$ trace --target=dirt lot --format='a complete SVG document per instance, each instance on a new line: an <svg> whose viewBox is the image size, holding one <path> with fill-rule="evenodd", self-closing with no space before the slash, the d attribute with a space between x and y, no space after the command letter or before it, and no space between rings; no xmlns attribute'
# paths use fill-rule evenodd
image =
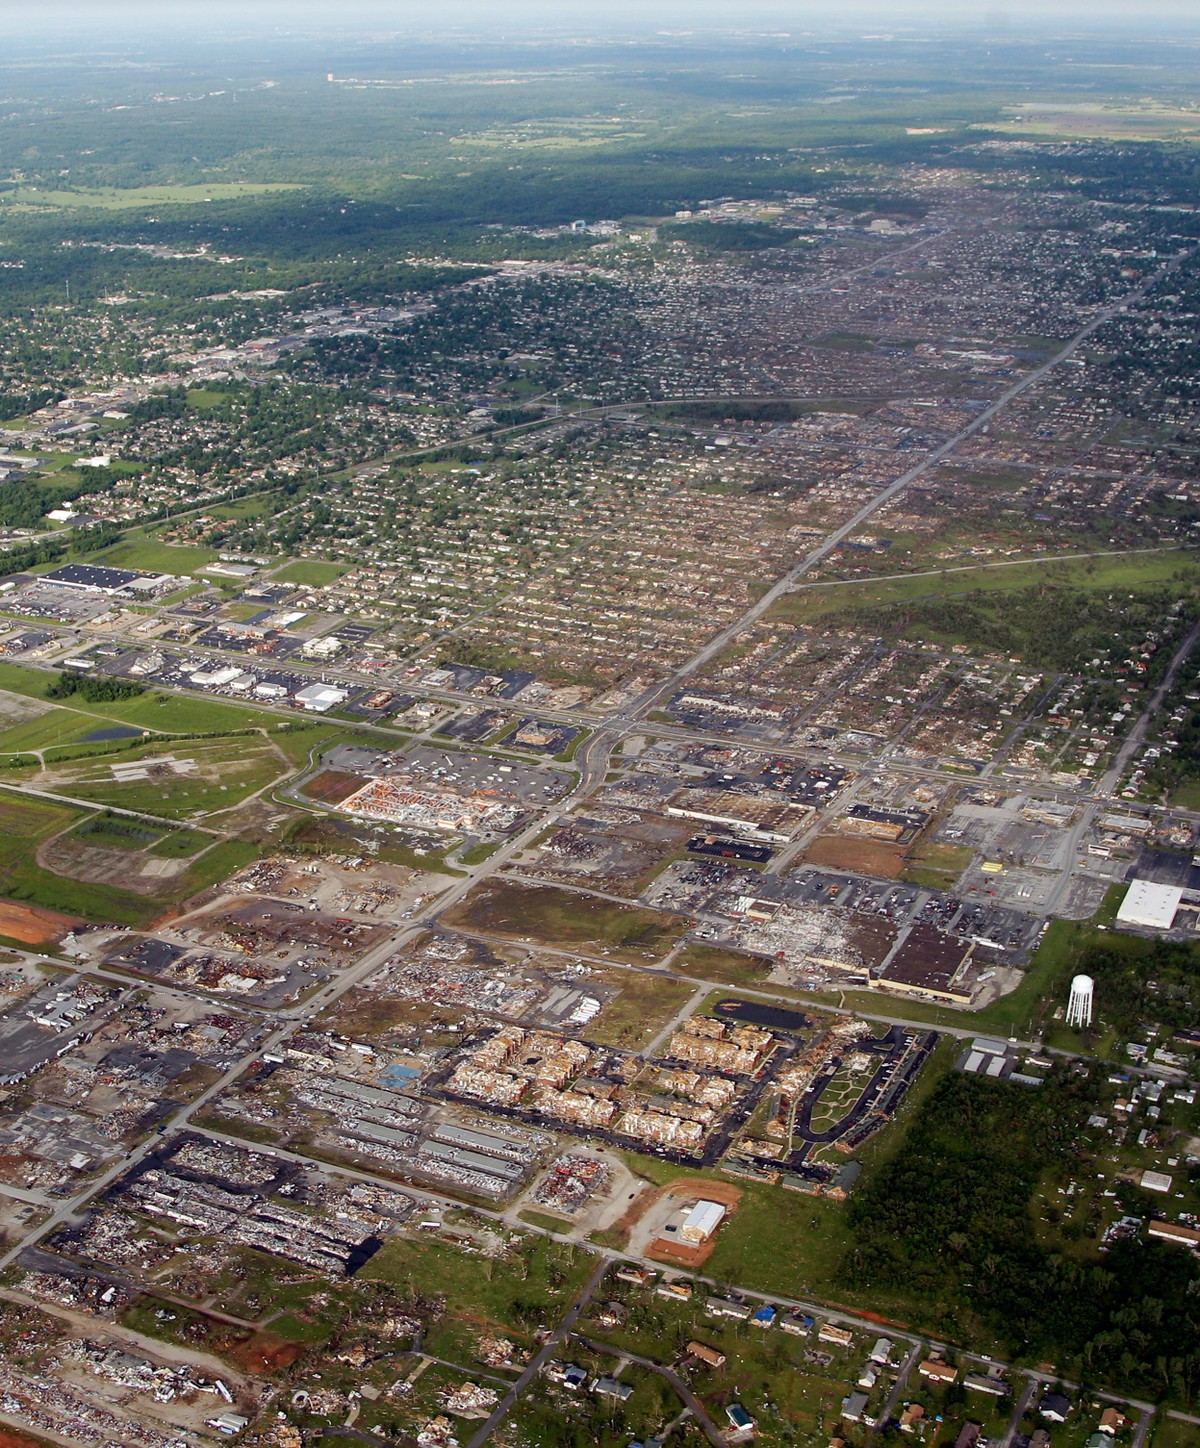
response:
<svg viewBox="0 0 1200 1448"><path fill-rule="evenodd" d="M886 879L899 879L904 868L905 848L839 834L823 833L816 838L803 855L804 863L864 874Z"/></svg>
<svg viewBox="0 0 1200 1448"><path fill-rule="evenodd" d="M364 780L361 776L338 771L326 770L317 775L303 786L303 793L310 798L325 804L336 805L341 803L362 787Z"/></svg>
<svg viewBox="0 0 1200 1448"><path fill-rule="evenodd" d="M167 858L88 845L72 834L65 833L45 842L37 851L37 861L40 866L56 874L91 883L111 885L150 897L162 893L169 881L189 868L191 861L185 858Z"/></svg>
<svg viewBox="0 0 1200 1448"><path fill-rule="evenodd" d="M32 945L56 943L72 930L84 925L84 921L45 908L25 905L6 900L0 900L0 935Z"/></svg>
<svg viewBox="0 0 1200 1448"><path fill-rule="evenodd" d="M261 1332L228 1350L227 1355L233 1364L254 1375L271 1374L296 1362L304 1354L304 1345L266 1332Z"/></svg>
<svg viewBox="0 0 1200 1448"><path fill-rule="evenodd" d="M0 1426L0 1448L41 1448L45 1441L28 1437L16 1431Z"/></svg>

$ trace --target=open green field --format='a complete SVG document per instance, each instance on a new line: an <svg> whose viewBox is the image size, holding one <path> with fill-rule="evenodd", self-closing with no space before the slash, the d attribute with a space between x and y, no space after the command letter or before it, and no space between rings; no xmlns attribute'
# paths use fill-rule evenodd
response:
<svg viewBox="0 0 1200 1448"><path fill-rule="evenodd" d="M188 575L217 559L217 549L200 546L180 546L164 543L150 536L142 535L125 539L102 555L97 557L96 561L108 566L180 575Z"/></svg>
<svg viewBox="0 0 1200 1448"><path fill-rule="evenodd" d="M901 875L901 880L929 889L949 890L953 888L959 877L970 863L974 852L970 847L940 844L932 842L920 843L910 852L909 861Z"/></svg>
<svg viewBox="0 0 1200 1448"><path fill-rule="evenodd" d="M258 853L254 846L237 841L220 841L198 857L187 871L163 881L162 893L148 898L107 884L92 883L55 874L36 863L37 846L87 818L85 810L0 790L0 897L68 915L117 924L142 925L160 916L171 903L201 891L249 862ZM112 842L96 838L86 842L112 848Z"/></svg>
<svg viewBox="0 0 1200 1448"><path fill-rule="evenodd" d="M4 195L0 203L24 208L87 209L122 210L153 206L188 205L209 202L235 200L267 194L304 189L295 183L249 183L237 182L187 185L156 185L132 188L100 187L75 190L44 189L30 186L20 187Z"/></svg>
<svg viewBox="0 0 1200 1448"><path fill-rule="evenodd" d="M187 396L187 405L191 408L198 410L207 410L217 405L225 398L226 394L220 391L201 388L188 389Z"/></svg>
<svg viewBox="0 0 1200 1448"><path fill-rule="evenodd" d="M519 1219L538 1228L558 1234L568 1234L572 1228L570 1222L545 1212L530 1208L518 1211Z"/></svg>
<svg viewBox="0 0 1200 1448"><path fill-rule="evenodd" d="M538 1326L562 1317L595 1265L592 1256L566 1244L526 1233L500 1257L481 1257L435 1239L391 1238L359 1274L363 1279L385 1282L400 1290L409 1300L445 1301L445 1313L429 1328L424 1341L426 1352L458 1361L472 1361L479 1334L490 1331L529 1342Z"/></svg>
<svg viewBox="0 0 1200 1448"><path fill-rule="evenodd" d="M1153 1432L1150 1440L1151 1448L1200 1448L1200 1429L1197 1425L1180 1421L1160 1412L1156 1414L1153 1423Z"/></svg>
<svg viewBox="0 0 1200 1448"><path fill-rule="evenodd" d="M687 925L682 919L553 887L533 887L503 880L492 880L473 892L446 916L446 922L482 932L564 946L596 946L640 963L657 961L677 942Z"/></svg>
<svg viewBox="0 0 1200 1448"><path fill-rule="evenodd" d="M294 561L272 575L273 581L288 582L311 587L322 587L336 581L350 571L348 566L312 559Z"/></svg>
<svg viewBox="0 0 1200 1448"><path fill-rule="evenodd" d="M206 511L214 518L243 520L248 518L264 516L272 512L276 491L272 489L265 492L239 498L231 502L215 505Z"/></svg>
<svg viewBox="0 0 1200 1448"><path fill-rule="evenodd" d="M770 971L770 963L765 959L736 951L688 943L673 962L673 968L681 974L736 986L765 985Z"/></svg>
<svg viewBox="0 0 1200 1448"><path fill-rule="evenodd" d="M976 592L1008 592L1051 583L1086 589L1135 588L1142 585L1164 584L1179 577L1192 586L1200 579L1200 558L1194 550L1173 548L1148 552L1056 560L1052 558L930 571L870 582L826 582L804 585L780 599L769 612L769 618L803 624L852 610L903 604L923 599Z"/></svg>
<svg viewBox="0 0 1200 1448"><path fill-rule="evenodd" d="M1195 142L1200 140L1200 115L1195 110L1181 109L1148 101L1137 105L1113 101L1089 103L1061 103L1047 102L1025 103L1004 108L1011 119L988 123L987 130L1016 135L1079 139Z"/></svg>
<svg viewBox="0 0 1200 1448"><path fill-rule="evenodd" d="M629 970L610 972L610 979L621 986L619 997L605 1006L588 1030L589 1040L627 1050L635 1050L647 1044L686 1004L692 992L691 987L683 982L662 979L656 975Z"/></svg>
<svg viewBox="0 0 1200 1448"><path fill-rule="evenodd" d="M74 837L88 844L111 850L138 852L160 844L168 835L167 827L160 827L147 822L101 813L87 818L72 832Z"/></svg>
<svg viewBox="0 0 1200 1448"><path fill-rule="evenodd" d="M99 702L83 701L76 695L55 703L56 708L90 718L94 721L89 727L95 729L113 721L157 732L177 734L211 732L231 732L249 727L284 733L292 722L250 706L193 695L159 693L148 689L144 694L129 699ZM52 673L0 662L0 689L45 701L47 686L58 676Z"/></svg>
<svg viewBox="0 0 1200 1448"><path fill-rule="evenodd" d="M19 755L31 750L42 750L73 744L103 726L104 722L65 708L54 706L34 718L28 718L0 731L0 763L7 756Z"/></svg>
<svg viewBox="0 0 1200 1448"><path fill-rule="evenodd" d="M78 761L54 770L54 791L108 806L170 817L194 817L230 808L252 794L270 786L290 772L290 762L283 760L268 738L258 733L190 742L156 742L125 751L111 761L106 758ZM146 770L145 778L121 777L115 772L128 768Z"/></svg>

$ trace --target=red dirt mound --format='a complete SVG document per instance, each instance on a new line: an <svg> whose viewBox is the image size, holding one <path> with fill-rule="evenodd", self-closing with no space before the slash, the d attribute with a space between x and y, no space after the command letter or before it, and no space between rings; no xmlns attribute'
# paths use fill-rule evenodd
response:
<svg viewBox="0 0 1200 1448"><path fill-rule="evenodd" d="M0 935L32 945L39 945L56 943L72 930L86 923L80 919L40 907L27 905L9 900L0 899Z"/></svg>
<svg viewBox="0 0 1200 1448"><path fill-rule="evenodd" d="M304 1344L281 1338L266 1332L260 1332L229 1350L225 1355L237 1366L254 1375L266 1375L292 1365L305 1351Z"/></svg>

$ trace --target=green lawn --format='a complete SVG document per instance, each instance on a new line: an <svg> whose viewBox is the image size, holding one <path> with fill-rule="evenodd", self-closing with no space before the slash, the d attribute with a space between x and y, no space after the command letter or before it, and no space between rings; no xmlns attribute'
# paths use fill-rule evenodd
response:
<svg viewBox="0 0 1200 1448"><path fill-rule="evenodd" d="M186 897L218 881L256 856L256 848L236 841L220 843L199 858L187 872L164 883L163 895L149 898L106 885L89 883L54 874L36 864L35 849L44 840L69 828L86 817L84 810L21 796L7 790L0 790L0 896L91 920L141 926L158 916L170 902Z"/></svg>
<svg viewBox="0 0 1200 1448"><path fill-rule="evenodd" d="M350 571L348 566L317 560L297 560L271 575L273 581L288 582L313 587L322 587L336 581Z"/></svg>
<svg viewBox="0 0 1200 1448"><path fill-rule="evenodd" d="M673 968L680 973L700 979L716 981L736 986L765 985L772 966L763 958L731 950L688 943L674 961Z"/></svg>
<svg viewBox="0 0 1200 1448"><path fill-rule="evenodd" d="M285 776L290 771L265 737L256 733L184 743L158 741L122 752L114 761L103 758L74 762L57 788L60 792L100 804L149 814L185 818L227 809ZM146 779L124 779L114 776L113 769L144 764L152 773ZM172 765L157 763L169 756L181 766L191 765L187 772L176 772Z"/></svg>
<svg viewBox="0 0 1200 1448"><path fill-rule="evenodd" d="M179 575L188 575L217 559L217 549L195 545L181 546L167 544L145 534L128 538L96 558L97 562L109 566Z"/></svg>
<svg viewBox="0 0 1200 1448"><path fill-rule="evenodd" d="M187 394L187 405L196 410L206 410L218 405L228 395L224 392L207 389L200 388L189 390Z"/></svg>
<svg viewBox="0 0 1200 1448"><path fill-rule="evenodd" d="M569 1233L572 1225L562 1219L534 1209L523 1209L517 1213L521 1220L533 1226L559 1234Z"/></svg>
<svg viewBox="0 0 1200 1448"><path fill-rule="evenodd" d="M73 743L104 726L105 721L89 718L62 707L52 707L34 718L24 720L0 732L0 757L35 749L40 750Z"/></svg>
<svg viewBox="0 0 1200 1448"><path fill-rule="evenodd" d="M774 604L768 618L803 623L857 609L907 603L917 599L982 591L997 592L1015 591L1049 582L1087 589L1127 588L1168 582L1182 572L1193 585L1200 574L1200 560L1194 550L1173 548L1149 553L1073 560L1042 559L1019 563L1006 563L944 570L879 582L855 581L803 585Z"/></svg>
<svg viewBox="0 0 1200 1448"><path fill-rule="evenodd" d="M1165 1413L1160 1412L1155 1415L1151 1448L1200 1448L1200 1427L1168 1417Z"/></svg>
<svg viewBox="0 0 1200 1448"><path fill-rule="evenodd" d="M196 854L211 844L213 838L205 832L184 827L167 834L149 849L149 853L160 857L173 858L186 858Z"/></svg>
<svg viewBox="0 0 1200 1448"><path fill-rule="evenodd" d="M631 970L610 973L610 982L620 983L620 993L615 1000L607 1004L587 1031L589 1040L627 1050L636 1050L648 1043L687 1002L693 993L690 985Z"/></svg>
<svg viewBox="0 0 1200 1448"><path fill-rule="evenodd" d="M912 852L909 862L901 875L902 880L925 888L951 890L962 873L971 862L974 852L969 846L952 846L943 844L929 843L918 847Z"/></svg>
<svg viewBox="0 0 1200 1448"><path fill-rule="evenodd" d="M445 1312L424 1337L427 1352L462 1362L474 1358L474 1345L481 1331L494 1331L529 1342L536 1327L560 1319L592 1271L594 1258L566 1244L540 1236L526 1235L500 1257L484 1257L439 1240L392 1237L361 1272L360 1278L390 1283L410 1299L445 1300Z"/></svg>

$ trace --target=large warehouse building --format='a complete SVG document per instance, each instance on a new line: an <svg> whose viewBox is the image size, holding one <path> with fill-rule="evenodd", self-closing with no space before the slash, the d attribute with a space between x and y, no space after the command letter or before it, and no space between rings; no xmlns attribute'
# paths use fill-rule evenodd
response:
<svg viewBox="0 0 1200 1448"><path fill-rule="evenodd" d="M1116 916L1117 924L1157 930L1169 930L1172 926L1183 895L1182 887L1158 884L1145 879L1137 878L1131 882Z"/></svg>

